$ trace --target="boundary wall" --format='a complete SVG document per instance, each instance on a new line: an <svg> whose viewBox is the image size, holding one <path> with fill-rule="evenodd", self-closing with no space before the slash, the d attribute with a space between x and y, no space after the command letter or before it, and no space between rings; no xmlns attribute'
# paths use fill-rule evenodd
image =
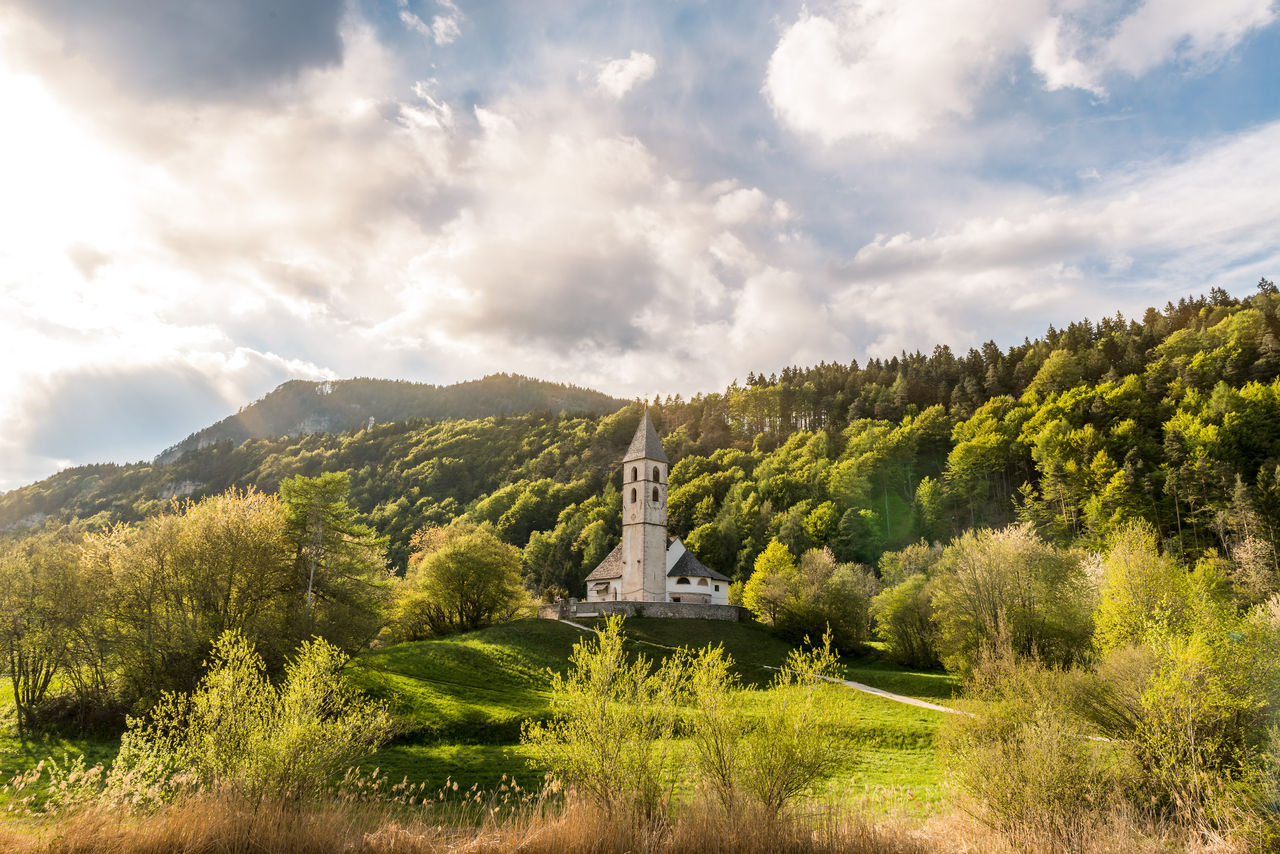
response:
<svg viewBox="0 0 1280 854"><path fill-rule="evenodd" d="M752 619L750 612L745 608L733 605L663 602L624 601L585 602L570 598L538 607L538 617L547 619L591 618L618 615L626 617L704 619L734 622L746 622Z"/></svg>

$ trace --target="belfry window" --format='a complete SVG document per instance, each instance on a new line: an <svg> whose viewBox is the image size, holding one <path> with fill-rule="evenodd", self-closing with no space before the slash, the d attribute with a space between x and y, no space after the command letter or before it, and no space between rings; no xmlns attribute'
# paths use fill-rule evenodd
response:
<svg viewBox="0 0 1280 854"><path fill-rule="evenodd" d="M653 470L653 480L656 482L661 482L659 469L656 465Z"/></svg>
<svg viewBox="0 0 1280 854"><path fill-rule="evenodd" d="M638 471L637 467L632 467L632 480L634 481L638 480Z"/></svg>
<svg viewBox="0 0 1280 854"><path fill-rule="evenodd" d="M634 487L631 491L631 503L636 503L637 499L637 491Z"/></svg>
<svg viewBox="0 0 1280 854"><path fill-rule="evenodd" d="M652 492L652 499L655 503L659 501L659 490L657 486L654 486Z"/></svg>

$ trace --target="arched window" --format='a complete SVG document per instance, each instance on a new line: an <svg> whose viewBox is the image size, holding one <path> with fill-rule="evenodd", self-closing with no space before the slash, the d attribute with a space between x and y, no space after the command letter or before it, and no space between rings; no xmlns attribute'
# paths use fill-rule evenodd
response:
<svg viewBox="0 0 1280 854"><path fill-rule="evenodd" d="M652 490L652 499L655 503L659 501L659 490L657 486L654 486Z"/></svg>
<svg viewBox="0 0 1280 854"><path fill-rule="evenodd" d="M705 577L701 578L697 581L698 586L708 586L708 582Z"/></svg>
<svg viewBox="0 0 1280 854"><path fill-rule="evenodd" d="M637 491L634 487L631 491L631 503L636 503L637 499Z"/></svg>
<svg viewBox="0 0 1280 854"><path fill-rule="evenodd" d="M679 577L676 582L677 585L687 585L691 584L690 578L685 577Z"/></svg>
<svg viewBox="0 0 1280 854"><path fill-rule="evenodd" d="M656 465L653 470L653 480L656 482L661 482L659 469Z"/></svg>
<svg viewBox="0 0 1280 854"><path fill-rule="evenodd" d="M638 480L638 468L633 466L632 471L632 480L634 481Z"/></svg>

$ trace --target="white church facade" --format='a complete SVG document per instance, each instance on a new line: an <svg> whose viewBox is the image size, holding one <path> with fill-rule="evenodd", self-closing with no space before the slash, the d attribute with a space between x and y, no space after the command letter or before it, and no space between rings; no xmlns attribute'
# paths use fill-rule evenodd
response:
<svg viewBox="0 0 1280 854"><path fill-rule="evenodd" d="M669 463L647 410L623 459L622 542L586 576L587 594L586 603L623 602L672 603L727 606L730 578L703 565L678 538L669 538L667 531L667 478Z"/></svg>

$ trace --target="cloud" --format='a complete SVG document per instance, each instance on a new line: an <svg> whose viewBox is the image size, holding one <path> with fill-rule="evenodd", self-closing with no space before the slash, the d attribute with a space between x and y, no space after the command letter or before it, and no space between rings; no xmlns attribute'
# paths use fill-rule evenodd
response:
<svg viewBox="0 0 1280 854"><path fill-rule="evenodd" d="M917 141L938 128L973 115L990 89L1015 77L1018 63L1029 59L1045 90L1077 88L1104 98L1108 75L1141 76L1171 61L1198 68L1223 56L1251 33L1274 22L1277 13L1271 0L1225 0L1220 4L1190 0L1149 0L1121 9L1103 0L845 0L823 5L820 13L807 10L784 30L769 61L763 90L780 122L829 146L843 140Z"/></svg>
<svg viewBox="0 0 1280 854"><path fill-rule="evenodd" d="M722 223L731 224L747 222L759 215L768 203L767 196L758 188L753 187L749 189L742 188L730 191L720 196L715 202L715 215ZM786 212L785 203L779 203L784 206L780 210L784 220Z"/></svg>
<svg viewBox="0 0 1280 854"><path fill-rule="evenodd" d="M757 21L752 53L716 56L715 73L700 81L702 42L679 43L670 27L598 41L543 44L540 31L509 51L515 32L572 29L543 5L501 28L468 7L465 50L437 50L454 33L435 19L465 20L455 7L408 0L370 23L350 6L335 50L255 71L257 84L156 94L85 49L67 54L59 27L5 19L0 30L0 96L9 117L0 148L0 358L15 368L0 375L0 487L68 463L150 455L289 377L380 376L447 382L507 369L627 395L715 390L743 372L993 338L1005 343L1064 319L1124 308L1229 275L1233 283L1278 260L1267 238L1280 213L1267 190L1280 176L1270 161L1280 136L1271 124L1160 159L1100 147L1056 165L1063 184L921 161L910 146L888 144L874 168L780 131L767 110L819 140L923 138L987 108L984 99L1014 71L1027 77L1041 43L1062 87L1102 84L1121 71L1106 47L1127 15L1087 3L967 6L981 21L948 27L948 7L918 3L817 5L779 34ZM669 67L640 52L600 65L584 65L581 56L624 56L630 43L661 44ZM975 157L992 159L989 129L967 142ZM73 401L82 394L95 421L76 420ZM1207 57L1188 40L1165 54ZM770 82L767 106L757 88L766 63ZM726 52L739 42L717 31Z"/></svg>
<svg viewBox="0 0 1280 854"><path fill-rule="evenodd" d="M1277 12L1273 0L1216 0L1210 4L1190 0L1148 0L1121 21L1113 36L1101 44L1099 51L1106 66L1137 77L1169 61L1193 64L1212 62L1232 49L1251 32L1275 22Z"/></svg>
<svg viewBox="0 0 1280 854"><path fill-rule="evenodd" d="M912 141L950 116L969 114L982 85L1013 46L1022 41L1035 19L1037 2L977 0L905 0L893 3L848 3L834 7L827 15L805 13L783 33L768 65L764 90L780 120L794 129L812 135L828 145L842 139L865 136Z"/></svg>
<svg viewBox="0 0 1280 854"><path fill-rule="evenodd" d="M119 85L144 96L207 99L257 98L275 84L291 82L306 70L336 65L342 61L342 42L339 31L344 12L344 0L186 0L178 4L133 0L96 0L90 4L74 0L15 0L15 5L34 17L60 39L64 55L80 56L108 72Z"/></svg>
<svg viewBox="0 0 1280 854"><path fill-rule="evenodd" d="M34 468L0 469L0 491L20 485L33 475L49 474L49 468L103 460L130 461L151 459L165 446L223 417L267 388L294 377L321 379L333 377L332 373L239 348L224 356L207 357L188 362L121 365L84 365L38 378L29 378L17 405L0 412L1 447L21 453L9 459L31 459ZM157 437L170 437L163 445Z"/></svg>
<svg viewBox="0 0 1280 854"><path fill-rule="evenodd" d="M461 36L461 13L457 6L449 0L437 0L437 6L441 9L441 13L433 16L430 26L410 8L409 0L397 0L400 20L411 30L430 39L438 46L448 45Z"/></svg>
<svg viewBox="0 0 1280 854"><path fill-rule="evenodd" d="M1019 318L1058 318L1140 311L1158 294L1201 291L1228 270L1234 282L1254 280L1280 265L1280 249L1268 224L1280 220L1280 200L1264 189L1280 180L1280 166L1271 154L1280 143L1280 121L1197 150L1178 161L1151 160L1120 177L1095 178L1083 196L1029 198L1016 205L1001 204L999 214L981 210L926 235L885 234L862 246L842 272L848 283L836 301L845 316L858 316L879 331L871 349L919 346L922 340L972 341L994 330L991 306L1000 306L999 326L1017 329Z"/></svg>
<svg viewBox="0 0 1280 854"><path fill-rule="evenodd" d="M627 58L614 59L602 65L597 76L597 91L616 99L621 99L636 86L651 79L656 72L656 59L647 53L632 51Z"/></svg>

